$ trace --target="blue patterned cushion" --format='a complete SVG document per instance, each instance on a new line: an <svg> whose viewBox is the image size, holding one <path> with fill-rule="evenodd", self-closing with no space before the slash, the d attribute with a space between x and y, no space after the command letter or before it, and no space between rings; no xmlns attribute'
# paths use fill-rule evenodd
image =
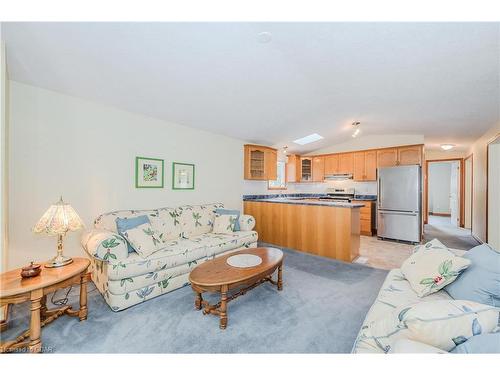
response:
<svg viewBox="0 0 500 375"><path fill-rule="evenodd" d="M125 238L124 233L128 230L135 228L140 225L147 223L151 223L149 219L146 215L139 216L130 218L116 218L116 225L118 233ZM128 252L131 253L135 252L134 248L130 244L127 239Z"/></svg>
<svg viewBox="0 0 500 375"><path fill-rule="evenodd" d="M480 303L500 307L500 253L496 251L487 244L482 244L468 251L463 257L471 260L471 265L452 283L445 287L446 292L454 299L460 299L471 300Z"/></svg>
<svg viewBox="0 0 500 375"><path fill-rule="evenodd" d="M490 334L483 334L471 337L465 342L455 347L451 352L457 354L465 354L469 353L473 354L492 353L500 353L500 333L492 333Z"/></svg>
<svg viewBox="0 0 500 375"><path fill-rule="evenodd" d="M234 231L240 231L239 219L240 215L240 211L236 210L224 209L216 209L215 212L216 214L223 215L235 215L237 216L234 228Z"/></svg>

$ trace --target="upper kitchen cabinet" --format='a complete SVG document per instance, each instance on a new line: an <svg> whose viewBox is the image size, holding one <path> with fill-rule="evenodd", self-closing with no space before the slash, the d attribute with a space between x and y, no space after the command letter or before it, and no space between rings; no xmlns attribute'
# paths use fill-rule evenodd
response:
<svg viewBox="0 0 500 375"><path fill-rule="evenodd" d="M353 154L354 165L353 172L353 177L355 181L376 181L377 157L377 151L364 151L362 152L357 152Z"/></svg>
<svg viewBox="0 0 500 375"><path fill-rule="evenodd" d="M275 180L277 177L277 150L266 146L254 145L248 145L244 145L244 178L248 180Z"/></svg>
<svg viewBox="0 0 500 375"><path fill-rule="evenodd" d="M313 158L312 180L315 182L322 182L324 181L325 169L325 157L319 156L317 156Z"/></svg>
<svg viewBox="0 0 500 375"><path fill-rule="evenodd" d="M410 146L408 147L398 147L398 165L422 165L422 146Z"/></svg>
<svg viewBox="0 0 500 375"><path fill-rule="evenodd" d="M345 174L353 174L354 172L354 153L344 153L339 155L339 169L338 173Z"/></svg>
<svg viewBox="0 0 500 375"><path fill-rule="evenodd" d="M289 182L300 182L301 178L301 163L300 159L301 159L299 155L288 155L287 159L286 168L286 181Z"/></svg>
<svg viewBox="0 0 500 375"><path fill-rule="evenodd" d="M338 154L334 154L332 155L326 155L324 158L324 174L326 175L330 175L339 173L339 156Z"/></svg>
<svg viewBox="0 0 500 375"><path fill-rule="evenodd" d="M313 164L313 159L310 157L302 157L300 158L301 172L301 181L304 182L308 182L312 181L313 176L312 175L312 171L313 167L312 162Z"/></svg>
<svg viewBox="0 0 500 375"><path fill-rule="evenodd" d="M392 167L397 165L398 159L398 153L397 148L388 148L386 149L381 149L377 151L377 165L379 168L382 167Z"/></svg>
<svg viewBox="0 0 500 375"><path fill-rule="evenodd" d="M377 151L377 167L388 167L402 165L422 165L422 145L417 145L415 146L408 146L389 148L385 149L381 149Z"/></svg>

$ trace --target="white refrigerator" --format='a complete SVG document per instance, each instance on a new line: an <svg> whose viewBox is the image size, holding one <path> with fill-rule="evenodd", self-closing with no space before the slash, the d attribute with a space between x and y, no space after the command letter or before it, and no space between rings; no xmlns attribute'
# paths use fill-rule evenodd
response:
<svg viewBox="0 0 500 375"><path fill-rule="evenodd" d="M382 239L389 239L405 241L415 243L419 243L421 239L421 198L422 194L421 183L421 166L402 166L379 168L378 173L377 231L378 237Z"/></svg>

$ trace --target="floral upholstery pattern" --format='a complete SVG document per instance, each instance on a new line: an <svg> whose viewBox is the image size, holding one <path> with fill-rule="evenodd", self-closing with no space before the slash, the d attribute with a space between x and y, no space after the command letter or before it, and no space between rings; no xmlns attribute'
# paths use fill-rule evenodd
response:
<svg viewBox="0 0 500 375"><path fill-rule="evenodd" d="M212 229L216 208L224 208L221 203L196 206L184 206L176 208L163 208L152 210L123 210L100 215L95 221L95 229L83 234L81 242L85 250L91 257L91 265L92 279L113 311L119 311L178 288L188 285L189 272L199 264L220 255L241 249L257 246L258 235L253 229L255 225L254 217L247 215L240 215L241 231L224 234L214 234ZM129 218L148 214L153 230L158 232L159 250L143 258L135 252L129 254L127 250L126 239L116 233L116 217Z"/></svg>

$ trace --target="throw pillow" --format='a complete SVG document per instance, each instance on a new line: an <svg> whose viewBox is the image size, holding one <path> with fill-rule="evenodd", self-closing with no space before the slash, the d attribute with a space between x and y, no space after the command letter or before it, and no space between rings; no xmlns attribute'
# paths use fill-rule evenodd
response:
<svg viewBox="0 0 500 375"><path fill-rule="evenodd" d="M126 218L116 218L115 222L118 233L124 237L124 233L128 230L136 227L142 224L146 223L150 223L149 219L147 215L141 215L141 216ZM135 251L128 241L127 242L128 252L131 253Z"/></svg>
<svg viewBox="0 0 500 375"><path fill-rule="evenodd" d="M361 339L368 341L377 346L387 353L398 339L410 339L448 351L465 342L470 338L477 335L493 332L498 327L499 310L494 307L463 300L436 300L423 302L407 306L401 306L397 308L386 318L368 324L361 333Z"/></svg>
<svg viewBox="0 0 500 375"><path fill-rule="evenodd" d="M216 209L215 212L216 214L225 215L236 215L237 217L235 224L234 231L240 231L240 223L239 225L240 211L238 210L234 210L219 208L220 209Z"/></svg>
<svg viewBox="0 0 500 375"><path fill-rule="evenodd" d="M500 333L492 333L490 334L483 334L472 337L462 344L455 347L451 352L455 354L477 354L496 353L500 353Z"/></svg>
<svg viewBox="0 0 500 375"><path fill-rule="evenodd" d="M446 248L436 246L426 244L424 248L415 252L405 261L401 267L401 271L419 297L423 297L438 291L455 280L460 274L464 270L470 265L470 260L457 256ZM434 244L441 243L437 240L433 240Z"/></svg>
<svg viewBox="0 0 500 375"><path fill-rule="evenodd" d="M235 224L237 217L236 215L227 215L215 214L215 218L213 228L213 233L216 234L230 234L234 232Z"/></svg>
<svg viewBox="0 0 500 375"><path fill-rule="evenodd" d="M500 253L487 244L483 244L473 248L467 252L463 257L470 260L471 264L468 269L459 276L456 281L444 288L448 294L455 299L464 299L494 306L500 307Z"/></svg>
<svg viewBox="0 0 500 375"><path fill-rule="evenodd" d="M134 249L141 257L145 258L157 251L161 249L161 241L157 232L153 230L153 229L150 223L145 223L133 228L128 230L124 232L124 236Z"/></svg>

